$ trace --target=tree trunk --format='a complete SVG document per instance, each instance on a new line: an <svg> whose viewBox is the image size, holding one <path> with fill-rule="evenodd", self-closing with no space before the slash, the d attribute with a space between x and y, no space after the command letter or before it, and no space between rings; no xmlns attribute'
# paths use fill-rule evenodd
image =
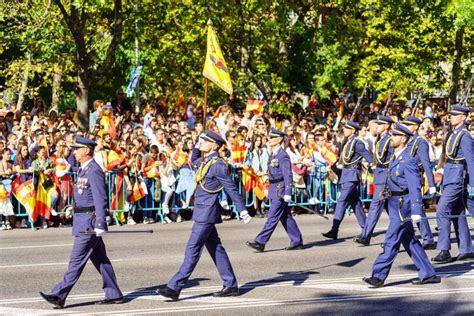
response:
<svg viewBox="0 0 474 316"><path fill-rule="evenodd" d="M23 71L23 76L21 88L19 94L17 103L16 107L17 111L21 111L24 102L24 98L28 87L28 79L31 66L31 57L29 53L28 52L26 53L27 61L25 67Z"/></svg>
<svg viewBox="0 0 474 316"><path fill-rule="evenodd" d="M80 73L77 78L78 82L77 83L76 100L78 115L79 123L79 128L85 131L89 130L88 129L89 114L88 103L88 93L89 89L84 83L83 77L82 79Z"/></svg>
<svg viewBox="0 0 474 316"><path fill-rule="evenodd" d="M59 100L61 84L62 80L62 73L61 69L57 68L54 71L53 75L52 92L52 99L51 106L52 108L56 108L58 109Z"/></svg>
<svg viewBox="0 0 474 316"><path fill-rule="evenodd" d="M464 28L461 28L456 31L455 40L455 48L453 65L452 70L452 75L451 90L449 96L450 105L457 102L457 95L459 87L459 83L461 70L461 64L463 53L463 42Z"/></svg>

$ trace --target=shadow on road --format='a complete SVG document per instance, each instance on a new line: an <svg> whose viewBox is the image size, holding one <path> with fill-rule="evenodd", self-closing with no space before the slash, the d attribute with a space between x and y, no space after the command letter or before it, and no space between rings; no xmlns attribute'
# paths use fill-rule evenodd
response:
<svg viewBox="0 0 474 316"><path fill-rule="evenodd" d="M328 267L335 266L339 266L348 268L353 267L365 259L365 257L346 261L322 266L307 270L300 271L296 271L278 272L279 275L275 277L260 280L246 283L240 287L241 296L251 291L256 288L265 286L274 285L279 283L288 282L293 282L293 286L302 285L311 275L320 274L320 272L314 270L320 270Z"/></svg>

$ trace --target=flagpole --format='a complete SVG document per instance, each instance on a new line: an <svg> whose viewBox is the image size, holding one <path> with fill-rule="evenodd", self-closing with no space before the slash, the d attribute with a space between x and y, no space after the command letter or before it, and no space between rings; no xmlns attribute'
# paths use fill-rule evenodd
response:
<svg viewBox="0 0 474 316"><path fill-rule="evenodd" d="M208 80L205 76L205 81L204 88L205 88L204 93L204 97L203 114L203 130L206 131L206 126L207 108L208 88Z"/></svg>

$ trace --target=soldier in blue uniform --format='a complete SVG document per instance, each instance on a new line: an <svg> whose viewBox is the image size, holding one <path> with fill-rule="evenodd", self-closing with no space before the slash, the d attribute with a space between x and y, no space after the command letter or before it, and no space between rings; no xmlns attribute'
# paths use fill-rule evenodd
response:
<svg viewBox="0 0 474 316"><path fill-rule="evenodd" d="M436 187L434 180L433 169L429 157L429 145L427 141L419 136L417 133L419 127L422 122L419 118L413 116L409 116L401 123L404 125L415 135L408 141L407 148L411 155L417 158L420 172L423 182L423 173L426 175L429 186L429 194L432 195L436 193ZM423 241L423 249L436 249L433 236L428 221L425 219L418 223L418 227L420 231ZM424 218L427 216L423 210L422 217Z"/></svg>
<svg viewBox="0 0 474 316"><path fill-rule="evenodd" d="M374 162L375 166L374 171L374 179L375 191L370 206L365 225L362 231L361 235L354 237L353 241L363 245L368 246L375 227L379 219L385 204L383 199L380 198L380 194L384 187L387 179L389 162L393 153L393 149L390 145L390 138L391 136L389 132L393 120L388 116L378 115L376 121L378 134L374 152Z"/></svg>
<svg viewBox="0 0 474 316"><path fill-rule="evenodd" d="M437 205L437 212L438 238L437 249L441 252L431 260L436 263L447 263L453 260L450 254L450 235L451 221L453 222L459 247L459 254L456 260L465 260L474 258L471 237L467 221L465 217L454 218L450 220L447 216L465 215L466 201L468 193L472 195L474 184L474 162L473 141L469 132L465 127L465 122L470 111L469 108L458 105L453 105L451 111L449 111L451 124L453 129L447 141L445 150L446 158L442 183L443 191ZM466 191L466 179L468 182Z"/></svg>
<svg viewBox="0 0 474 316"><path fill-rule="evenodd" d="M76 137L76 143L71 146L75 148L74 154L76 159L81 165L78 171L76 184L74 188L74 218L72 230L74 241L68 268L63 280L54 287L50 294L40 293L43 298L57 308L63 308L68 294L78 280L89 258L102 277L105 299L97 302L96 304L114 304L123 303L123 296L118 286L115 274L111 263L106 253L105 245L101 236L107 231L106 221L107 195L104 172L93 158L95 142L83 137ZM88 231L96 234L84 234Z"/></svg>
<svg viewBox="0 0 474 316"><path fill-rule="evenodd" d="M290 157L282 147L285 133L281 131L272 128L269 137L269 144L272 153L269 158L269 164L268 169L270 186L268 196L271 201L271 205L268 213L268 217L263 229L257 236L254 241L247 241L247 245L259 252L263 252L266 245L279 222L281 222L290 239L290 245L285 250L294 250L303 249L303 242L301 233L296 222L292 216L288 204L291 200L293 180Z"/></svg>
<svg viewBox="0 0 474 316"><path fill-rule="evenodd" d="M340 195L337 202L332 227L330 231L322 234L325 238L337 239L339 227L344 217L347 208L350 207L355 210L355 215L362 231L365 226L366 216L361 203L360 198L361 166L363 157L371 165L373 161L373 156L365 147L364 143L357 137L356 132L360 130L360 125L352 121L347 121L343 128L344 136L348 139L343 148L340 155L340 160L339 167L343 167L339 182L340 188Z"/></svg>
<svg viewBox="0 0 474 316"><path fill-rule="evenodd" d="M386 202L389 215L389 225L386 233L383 252L377 258L372 269L372 276L363 278L364 282L374 287L382 287L402 244L408 254L413 261L418 270L419 278L411 282L418 285L433 283L438 283L442 280L436 274L423 248L415 235L413 222L419 222L422 217L421 176L419 171L417 158L410 155L406 145L409 139L414 134L405 126L395 122L390 143L394 150L393 158L390 163L385 189L382 192L382 196L386 198Z"/></svg>
<svg viewBox="0 0 474 316"><path fill-rule="evenodd" d="M200 140L192 152L191 161L196 171L196 181L198 185L195 198L195 207L193 213L194 222L189 240L186 247L184 261L179 270L168 283L166 287L157 290L157 294L170 298L175 301L179 299L180 292L187 282L199 260L203 247L206 247L217 268L223 283L223 288L214 294L215 297L237 296L239 294L237 281L229 259L218 235L215 225L221 223L221 208L218 198L219 194L223 189L231 198L245 223L249 222L251 218L247 211L243 200L231 178L227 165L219 156L218 151L221 146L225 144L225 140L219 135L209 130L206 134L200 136ZM204 153L204 159L201 158L201 153Z"/></svg>

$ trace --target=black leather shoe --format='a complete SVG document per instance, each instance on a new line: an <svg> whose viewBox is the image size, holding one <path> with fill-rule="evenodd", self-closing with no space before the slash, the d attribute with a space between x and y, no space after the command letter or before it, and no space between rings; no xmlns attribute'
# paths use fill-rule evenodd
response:
<svg viewBox="0 0 474 316"><path fill-rule="evenodd" d="M337 232L336 232L332 230L331 230L326 233L322 233L323 236L329 239L332 239L337 240Z"/></svg>
<svg viewBox="0 0 474 316"><path fill-rule="evenodd" d="M362 280L366 283L372 286L377 288L379 287L383 287L384 285L384 281L378 278L374 277L364 277Z"/></svg>
<svg viewBox="0 0 474 316"><path fill-rule="evenodd" d="M456 261L461 261L465 260L474 259L474 253L468 253L464 254L460 254L456 257Z"/></svg>
<svg viewBox="0 0 474 316"><path fill-rule="evenodd" d="M166 288L158 289L156 292L156 294L161 295L168 298L172 299L173 301L177 301L179 298L180 292L174 290L169 288L170 287L164 287Z"/></svg>
<svg viewBox="0 0 474 316"><path fill-rule="evenodd" d="M412 280L412 284L414 285L418 285L433 284L441 283L441 279L439 276L435 275L431 276L424 279L418 279Z"/></svg>
<svg viewBox="0 0 474 316"><path fill-rule="evenodd" d="M431 261L437 264L440 264L449 263L453 261L453 259L448 251L442 250L444 251L440 251L440 253L436 256L431 259Z"/></svg>
<svg viewBox="0 0 474 316"><path fill-rule="evenodd" d="M360 235L356 236L353 239L354 242L360 244L364 246L369 246L370 244L370 238L364 238Z"/></svg>
<svg viewBox="0 0 474 316"><path fill-rule="evenodd" d="M428 250L432 250L436 249L436 245L435 243L431 243L429 244L424 244L422 245L423 249Z"/></svg>
<svg viewBox="0 0 474 316"><path fill-rule="evenodd" d="M257 242L254 242L248 241L247 240L246 245L254 249L258 252L262 252L264 251L265 245L261 244Z"/></svg>
<svg viewBox="0 0 474 316"><path fill-rule="evenodd" d="M64 300L60 300L60 298L55 294L46 294L42 292L39 292L42 298L48 302L49 303L53 305L55 309L60 309L64 308L65 302Z"/></svg>
<svg viewBox="0 0 474 316"><path fill-rule="evenodd" d="M101 305L116 304L120 304L124 303L124 301L123 297L118 297L120 298L110 299L106 299L99 301L95 302L96 305Z"/></svg>
<svg viewBox="0 0 474 316"><path fill-rule="evenodd" d="M239 291L237 287L223 287L220 291L213 293L214 298L215 297L224 297L237 296L239 295Z"/></svg>
<svg viewBox="0 0 474 316"><path fill-rule="evenodd" d="M290 246L285 248L285 250L291 251L292 250L302 250L304 248L303 244L298 244L300 245Z"/></svg>

